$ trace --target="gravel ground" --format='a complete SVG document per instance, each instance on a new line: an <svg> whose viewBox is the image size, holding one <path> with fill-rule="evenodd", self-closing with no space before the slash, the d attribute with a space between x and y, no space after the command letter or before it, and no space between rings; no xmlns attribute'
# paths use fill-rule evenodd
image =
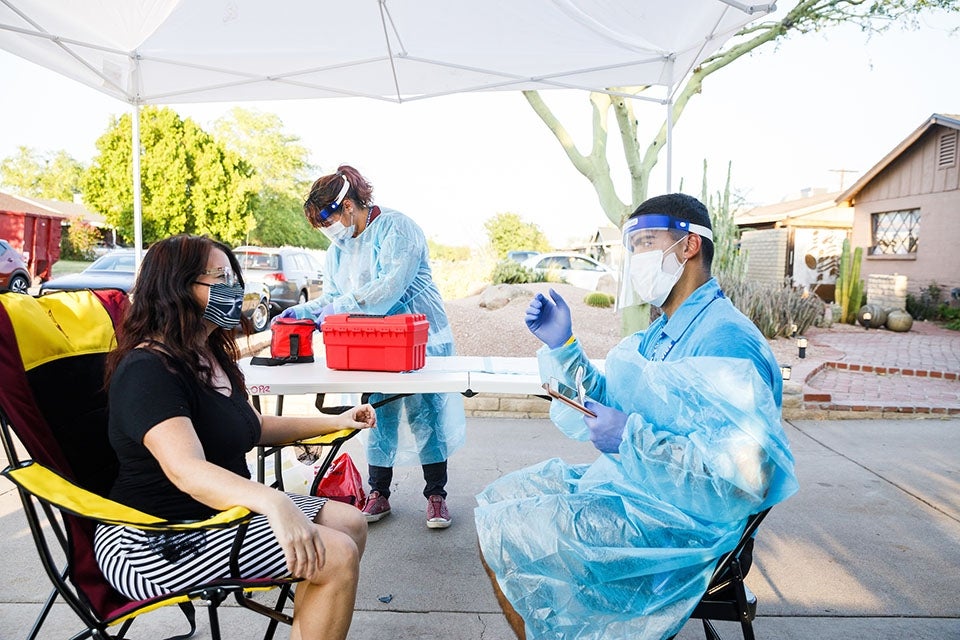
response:
<svg viewBox="0 0 960 640"><path fill-rule="evenodd" d="M519 295L502 308L490 310L480 306L481 299L480 295L444 302L453 332L457 354L467 356L533 356L542 343L530 333L524 322L525 312L530 302L537 293L546 292L552 287L566 300L571 310L574 332L589 356L595 358L604 358L607 352L620 341L620 318L612 308L598 308L589 306L582 301L589 292L571 285L554 283L514 285Z"/></svg>

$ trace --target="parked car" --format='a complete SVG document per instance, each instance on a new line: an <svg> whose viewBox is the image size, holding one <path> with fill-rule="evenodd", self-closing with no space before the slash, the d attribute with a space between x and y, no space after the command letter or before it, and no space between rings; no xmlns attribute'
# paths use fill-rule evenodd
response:
<svg viewBox="0 0 960 640"><path fill-rule="evenodd" d="M306 249L287 247L274 248L266 247L242 246L233 250L244 270L245 279L260 281L267 285L270 290L271 308L276 312L321 296L323 291L322 265L318 259Z"/></svg>
<svg viewBox="0 0 960 640"><path fill-rule="evenodd" d="M131 250L117 250L108 253L98 258L83 271L54 278L41 284L40 291L41 295L55 291L113 288L122 290L129 293L132 288L135 276L135 252Z"/></svg>
<svg viewBox="0 0 960 640"><path fill-rule="evenodd" d="M588 290L597 290L600 283L605 278L615 285L618 275L614 269L587 256L573 252L553 252L539 254L524 261L522 265L539 273L552 273L557 275L569 284Z"/></svg>
<svg viewBox="0 0 960 640"><path fill-rule="evenodd" d="M132 290L135 279L135 254L133 250L120 249L108 253L97 259L83 271L52 279L42 284L40 288L41 295L57 291L114 288L128 293ZM245 316L250 319L255 332L263 331L269 326L270 314L270 291L266 285L254 279L248 279L244 272L245 292L242 311Z"/></svg>
<svg viewBox="0 0 960 640"><path fill-rule="evenodd" d="M517 262L521 264L528 259L538 255L541 252L529 250L518 250L514 251L509 251L506 256L507 259Z"/></svg>
<svg viewBox="0 0 960 640"><path fill-rule="evenodd" d="M31 277L24 257L5 240L0 240L0 293L5 291L26 294L30 285Z"/></svg>

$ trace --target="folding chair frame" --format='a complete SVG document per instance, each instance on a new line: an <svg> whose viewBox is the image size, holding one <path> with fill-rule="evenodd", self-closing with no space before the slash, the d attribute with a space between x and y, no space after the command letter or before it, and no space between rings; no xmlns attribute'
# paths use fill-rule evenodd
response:
<svg viewBox="0 0 960 640"><path fill-rule="evenodd" d="M333 433L275 446L257 446L257 481L263 483L265 479L266 458L273 457L274 481L271 486L280 490L284 490L282 475L282 461L279 453L286 447L300 445L327 447L327 450L308 490L308 495L317 495L318 486L344 443L359 433L357 429L345 429ZM324 393L317 393L314 406L322 413L338 414L350 408L344 406L328 407L324 406ZM383 399L373 405L375 409L411 394L396 394ZM284 396L278 394L275 415L282 415ZM253 396L253 403L258 412L262 410L259 396ZM361 396L361 403L368 403L371 394L364 392Z"/></svg>
<svg viewBox="0 0 960 640"><path fill-rule="evenodd" d="M55 293L40 299L15 294L0 294L0 307L0 368L5 380L0 392L0 435L9 465L0 472L15 484L42 565L53 587L29 633L29 640L39 637L54 603L60 596L86 628L73 636L73 640L123 638L136 617L158 607L176 604L185 612L190 629L176 639L189 638L196 630L193 599L207 600L213 640L220 640L218 605L232 593L239 604L271 619L264 640L272 638L279 621L290 625L292 617L282 612L296 579L239 579L239 552L252 512L234 507L200 523L169 522L101 497L111 469L107 459L91 458L97 462L82 471L75 468L79 451L74 450L77 432L101 454L107 446L103 385L98 375L80 376L68 386L76 398L87 400L79 413L65 412L55 404L41 404L48 388L59 398L54 370L43 369L50 363L64 363L72 376L85 367L99 368L115 340L114 332L128 301L122 291L87 291ZM99 521L155 531L179 532L209 528L238 527L229 562L233 578L197 585L183 591L143 601L130 601L110 587L91 558L92 523ZM278 602L272 607L250 599L251 592L279 588ZM47 386L32 387L31 377L39 372L38 384ZM48 408L58 422L48 422ZM21 449L32 459L21 459ZM85 431L71 430L81 423ZM100 472L101 478L85 477Z"/></svg>
<svg viewBox="0 0 960 640"><path fill-rule="evenodd" d="M739 622L744 640L755 640L752 623L756 615L757 598L744 584L745 571L742 563L744 551L749 544L752 548L753 536L770 509L769 508L748 518L744 531L736 547L722 557L715 569L706 592L689 618L702 620L706 640L723 640L711 621L724 621Z"/></svg>
<svg viewBox="0 0 960 640"><path fill-rule="evenodd" d="M99 615L81 591L71 585L71 568L68 562L57 559L57 554L68 559L70 542L66 518L75 516L87 517L75 509L76 499L67 504L55 497L43 495L34 485L30 476L37 468L55 474L33 460L20 460L10 431L11 425L5 413L0 408L0 438L10 464L0 472L16 486L24 509L24 513L43 567L53 587L27 637L31 640L38 638L43 625L58 596L68 605L87 628L72 636L71 640L90 638L97 640L124 639L136 616L163 606L178 604L187 618L189 631L166 640L185 640L196 632L195 612L191 601L197 599L207 601L212 640L221 640L217 607L232 594L239 605L270 618L263 640L272 640L279 622L290 624L293 617L282 612L295 581L266 579L258 580L231 579L202 584L186 590L138 602L133 601L105 616ZM238 525L238 532L231 551L230 563L234 575L239 575L239 553L251 513L237 508L234 517L218 522L217 526ZM252 592L280 588L277 602L271 607L251 599ZM150 522L129 522L129 526L141 526L159 531L184 531L186 525L175 523L163 527L162 521ZM100 506L118 504L96 496L91 503ZM110 634L108 628L120 625L115 635ZM80 493L88 493L63 478Z"/></svg>

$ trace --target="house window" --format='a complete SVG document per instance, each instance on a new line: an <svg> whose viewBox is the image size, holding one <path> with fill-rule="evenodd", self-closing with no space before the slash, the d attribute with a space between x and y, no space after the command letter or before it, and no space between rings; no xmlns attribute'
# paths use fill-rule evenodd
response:
<svg viewBox="0 0 960 640"><path fill-rule="evenodd" d="M938 158L938 168L947 168L956 165L957 151L958 131L954 130L948 132L942 133L939 139Z"/></svg>
<svg viewBox="0 0 960 640"><path fill-rule="evenodd" d="M872 236L873 244L870 250L871 255L908 255L917 253L919 240L920 214L919 209L876 213L872 214Z"/></svg>

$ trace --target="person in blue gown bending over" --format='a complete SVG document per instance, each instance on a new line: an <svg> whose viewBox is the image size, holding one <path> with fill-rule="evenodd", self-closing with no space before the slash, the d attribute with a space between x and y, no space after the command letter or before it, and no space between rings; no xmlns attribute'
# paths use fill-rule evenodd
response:
<svg viewBox="0 0 960 640"><path fill-rule="evenodd" d="M645 330L629 336L607 354L603 373L589 361L573 333L570 309L556 292L534 298L526 313L527 328L545 344L537 353L542 381L555 378L581 390L593 418L557 401L551 405L551 418L568 437L591 441L602 454L593 464L572 466L556 458L503 476L479 494L475 517L482 557L507 618L519 638L594 639L609 638L668 639L679 631L704 592L718 559L736 545L749 516L787 498L797 490L792 455L780 422L781 373L767 342L754 324L732 305L711 275L713 236L709 215L701 201L683 194L669 194L644 201L624 224L624 264L619 305L650 303L664 312Z"/></svg>
<svg viewBox="0 0 960 640"><path fill-rule="evenodd" d="M306 218L332 240L326 256L323 297L284 310L282 317L314 318L319 328L328 315L345 313L375 315L424 314L429 324L426 356L454 356L453 336L440 293L432 278L427 241L420 227L404 213L373 205L373 186L354 168L344 164L334 173L316 179L303 206ZM465 442L465 415L460 394L415 394L384 404L377 409L378 431L366 441L371 492L362 508L368 522L376 522L392 512L389 501L394 465L418 461L422 467L425 484L423 494L427 498L426 525L433 530L450 527L451 519L446 502L447 458ZM382 394L372 394L369 401L375 405L385 398Z"/></svg>

